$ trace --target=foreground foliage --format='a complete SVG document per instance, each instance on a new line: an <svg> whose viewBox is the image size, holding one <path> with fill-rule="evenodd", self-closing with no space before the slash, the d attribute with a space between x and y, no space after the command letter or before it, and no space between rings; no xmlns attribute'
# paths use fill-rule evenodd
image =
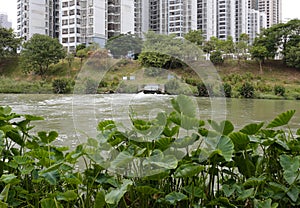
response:
<svg viewBox="0 0 300 208"><path fill-rule="evenodd" d="M300 180L299 176L300 160L300 129L295 136L287 126L295 111L291 110L281 114L268 124L260 123L251 123L236 132L230 121L217 122L212 120L204 121L196 118L196 106L190 98L180 95L171 101L174 111L169 114L158 113L156 118L150 121L142 120L131 114L132 128L124 127L110 120L100 122L98 126L99 134L96 138L89 138L85 144L81 144L71 151L66 147L55 146L53 142L58 138L58 134L54 132L40 132L35 135L29 133L33 126L30 122L43 119L29 115L19 115L11 112L11 107L0 107L0 150L1 154L0 171L0 207L121 207L256 207L272 208L279 207L300 207ZM81 168L76 168L81 160Z"/></svg>

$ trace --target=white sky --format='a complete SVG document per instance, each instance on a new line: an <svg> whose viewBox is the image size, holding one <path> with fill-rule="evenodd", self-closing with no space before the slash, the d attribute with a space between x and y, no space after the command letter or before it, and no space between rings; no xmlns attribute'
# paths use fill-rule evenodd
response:
<svg viewBox="0 0 300 208"><path fill-rule="evenodd" d="M300 20L300 0L282 0L283 8L283 20L286 18L299 18ZM18 0L0 0L0 12L3 12L8 14L9 18L9 20L13 22L13 28L16 28L16 13L17 15L16 8L16 1Z"/></svg>

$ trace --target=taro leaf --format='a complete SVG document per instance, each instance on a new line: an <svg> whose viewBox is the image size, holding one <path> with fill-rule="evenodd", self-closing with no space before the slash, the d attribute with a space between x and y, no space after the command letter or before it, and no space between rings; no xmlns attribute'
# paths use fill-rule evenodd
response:
<svg viewBox="0 0 300 208"><path fill-rule="evenodd" d="M111 120L104 120L106 121L99 122L97 129L98 131L111 130L116 127L115 122Z"/></svg>
<svg viewBox="0 0 300 208"><path fill-rule="evenodd" d="M65 178L64 178L68 184L79 185L82 183L82 178L81 180L80 176L81 175L77 176L74 174L69 174L65 175Z"/></svg>
<svg viewBox="0 0 300 208"><path fill-rule="evenodd" d="M179 133L180 126L179 128L179 126L175 126L171 128L173 129L170 129L166 126L164 129L163 134L167 137L172 137L177 134Z"/></svg>
<svg viewBox="0 0 300 208"><path fill-rule="evenodd" d="M187 178L191 177L196 176L203 170L204 170L204 167L197 164L184 164L180 166L179 166L174 173L174 177L177 178Z"/></svg>
<svg viewBox="0 0 300 208"><path fill-rule="evenodd" d="M102 190L98 192L97 191L96 200L95 198L94 208L103 208L105 205L105 194L103 190Z"/></svg>
<svg viewBox="0 0 300 208"><path fill-rule="evenodd" d="M276 207L275 202L274 205L272 205L272 201L273 200L269 199L263 201L255 199L254 202L254 208L276 208L278 205L278 203Z"/></svg>
<svg viewBox="0 0 300 208"><path fill-rule="evenodd" d="M9 191L11 185L9 184L7 184L2 191L0 195L0 201L5 202L6 202L8 197ZM1 204L0 206L1 208Z"/></svg>
<svg viewBox="0 0 300 208"><path fill-rule="evenodd" d="M229 121L228 120L222 121L219 125L216 121L210 120L208 120L208 122L215 131L223 135L227 135L231 133L234 129L234 128L233 124Z"/></svg>
<svg viewBox="0 0 300 208"><path fill-rule="evenodd" d="M192 195L196 197L201 198L203 199L205 196L205 194L203 188L197 187L199 186L190 185L188 186L186 186L182 188L184 191L190 195Z"/></svg>
<svg viewBox="0 0 300 208"><path fill-rule="evenodd" d="M297 202L297 201L299 197L299 188L297 186L293 185L292 185L288 192L287 193L287 194L293 202Z"/></svg>
<svg viewBox="0 0 300 208"><path fill-rule="evenodd" d="M159 150L163 151L169 148L172 143L173 143L174 139L172 138L162 137L164 138L161 138L155 142L155 149L159 149Z"/></svg>
<svg viewBox="0 0 300 208"><path fill-rule="evenodd" d="M277 183L273 182L269 182L269 184L272 188L273 190L278 189L275 191L279 190L283 192L287 192L288 188L287 189L284 185Z"/></svg>
<svg viewBox="0 0 300 208"><path fill-rule="evenodd" d="M49 132L48 136L47 133L43 131L42 132L38 132L38 135L43 143L48 144L52 142L58 137L58 133L54 131Z"/></svg>
<svg viewBox="0 0 300 208"><path fill-rule="evenodd" d="M250 139L249 138L246 134L239 132L234 132L229 135L229 136L234 144L234 147L235 151L245 150L247 149L247 145L250 143Z"/></svg>
<svg viewBox="0 0 300 208"><path fill-rule="evenodd" d="M33 161L27 156L15 156L14 155L13 160L19 165L31 164Z"/></svg>
<svg viewBox="0 0 300 208"><path fill-rule="evenodd" d="M167 171L159 172L159 173L147 176L144 178L146 182L147 180L150 181L148 180L155 181L159 181L168 177L169 177L170 172L168 169Z"/></svg>
<svg viewBox="0 0 300 208"><path fill-rule="evenodd" d="M12 129L11 131L6 132L6 136L8 137L17 144L21 146L22 147L24 147L25 144L20 134L16 129Z"/></svg>
<svg viewBox="0 0 300 208"><path fill-rule="evenodd" d="M181 125L180 125L183 129L187 130L191 130L195 128L198 128L199 127L199 123L198 119L194 118L195 117L191 117L185 116L184 114L182 115L181 116Z"/></svg>
<svg viewBox="0 0 300 208"><path fill-rule="evenodd" d="M1 114L4 115L9 115L11 113L12 109L11 107L7 106L3 107L0 107L0 116Z"/></svg>
<svg viewBox="0 0 300 208"><path fill-rule="evenodd" d="M209 205L210 205L214 207L217 205L219 206L222 205L221 207L232 208L236 208L236 206L230 203L229 199L225 197L219 197L215 199L210 202L209 201Z"/></svg>
<svg viewBox="0 0 300 208"><path fill-rule="evenodd" d="M295 110L290 110L288 111L283 113L277 116L272 122L268 124L266 128L273 128L281 126L288 124L288 123L295 113Z"/></svg>
<svg viewBox="0 0 300 208"><path fill-rule="evenodd" d="M55 200L51 198L44 198L46 199L42 199L41 202L41 207L44 208L51 208L49 207L54 208L63 208L63 207L60 203Z"/></svg>
<svg viewBox="0 0 300 208"><path fill-rule="evenodd" d="M112 190L107 194L105 195L105 199L106 203L111 204L117 205L121 199L128 190L129 188L133 183L133 182L127 179L126 178L121 186L121 187Z"/></svg>
<svg viewBox="0 0 300 208"><path fill-rule="evenodd" d="M298 129L297 130L296 135L300 136L300 128Z"/></svg>
<svg viewBox="0 0 300 208"><path fill-rule="evenodd" d="M178 95L177 98L172 100L171 102L174 109L179 113L185 115L189 117L195 117L196 115L196 105L194 101L189 97L184 95Z"/></svg>
<svg viewBox="0 0 300 208"><path fill-rule="evenodd" d="M239 172L245 176L247 178L249 178L255 175L255 166L253 162L249 159L247 155L246 154L246 158L242 155L240 156L236 156L234 159L235 162L238 168Z"/></svg>
<svg viewBox="0 0 300 208"><path fill-rule="evenodd" d="M253 123L251 124L249 124L243 127L240 131L241 132L248 135L254 135L261 129L264 124L264 123L255 124Z"/></svg>
<svg viewBox="0 0 300 208"><path fill-rule="evenodd" d="M169 202L171 204L175 205L177 201L178 202L183 200L187 200L189 198L186 195L179 192L171 192L171 193L165 196L165 200Z"/></svg>
<svg viewBox="0 0 300 208"><path fill-rule="evenodd" d="M143 163L143 165L152 165L167 169L175 169L177 166L178 161L174 155L166 155L166 156L159 150L154 150L152 155L146 159Z"/></svg>
<svg viewBox="0 0 300 208"><path fill-rule="evenodd" d="M153 188L149 186L138 186L134 189L136 189L136 191L144 195L152 195L160 193L164 193L163 192L155 188Z"/></svg>
<svg viewBox="0 0 300 208"><path fill-rule="evenodd" d="M254 188L251 188L243 191L242 192L238 198L237 199L237 200L242 201L243 201L252 196L254 192Z"/></svg>
<svg viewBox="0 0 300 208"><path fill-rule="evenodd" d="M222 189L226 197L229 197L235 192L236 188L237 187L232 187L227 184L224 184L222 187Z"/></svg>
<svg viewBox="0 0 300 208"><path fill-rule="evenodd" d="M73 201L77 199L77 195L74 190L68 190L65 192L59 192L56 197L58 201Z"/></svg>
<svg viewBox="0 0 300 208"><path fill-rule="evenodd" d="M3 174L0 179L0 181L1 181L7 184L15 184L19 182L20 181L16 178L18 177L13 174Z"/></svg>
<svg viewBox="0 0 300 208"><path fill-rule="evenodd" d="M259 178L255 177L252 177L246 180L243 185L245 187L258 187L258 186L266 181L266 177L262 176L258 177Z"/></svg>
<svg viewBox="0 0 300 208"><path fill-rule="evenodd" d="M300 167L300 157L298 156L294 157L294 158L288 155L280 155L280 163L284 171L283 175L285 180L289 183L289 185L293 184L297 178L298 176L298 171Z"/></svg>
<svg viewBox="0 0 300 208"><path fill-rule="evenodd" d="M178 148L185 148L189 146L190 145L194 144L194 143L196 139L189 136L184 136L186 137L180 138L175 140L174 143L173 147Z"/></svg>
<svg viewBox="0 0 300 208"><path fill-rule="evenodd" d="M221 136L217 146L216 149L221 150L220 155L224 157L224 158L227 162L231 160L232 159L232 155L234 151L234 145L230 138L223 136Z"/></svg>
<svg viewBox="0 0 300 208"><path fill-rule="evenodd" d="M57 171L46 172L42 174L41 174L50 185L57 185L58 182L60 178L59 172L56 170Z"/></svg>
<svg viewBox="0 0 300 208"><path fill-rule="evenodd" d="M129 164L133 161L134 157L130 153L126 151L121 151L123 152L120 152L117 156L111 163L112 168L118 168L116 169L121 168L127 168Z"/></svg>
<svg viewBox="0 0 300 208"><path fill-rule="evenodd" d="M41 175L43 175L43 174L55 171L57 171L63 163L64 162L59 162L61 163L54 164L47 168L41 171L40 172Z"/></svg>

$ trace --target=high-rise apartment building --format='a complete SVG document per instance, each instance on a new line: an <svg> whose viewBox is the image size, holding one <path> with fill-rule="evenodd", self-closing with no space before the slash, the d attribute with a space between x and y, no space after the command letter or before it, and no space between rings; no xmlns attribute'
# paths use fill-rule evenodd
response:
<svg viewBox="0 0 300 208"><path fill-rule="evenodd" d="M266 27L268 28L275 24L282 22L282 0L258 0L258 9L260 12L264 12L266 15Z"/></svg>
<svg viewBox="0 0 300 208"><path fill-rule="evenodd" d="M3 13L0 13L0 27L7 28L7 29L12 28L12 24L9 20L8 22L8 15Z"/></svg>
<svg viewBox="0 0 300 208"><path fill-rule="evenodd" d="M149 29L158 33L165 34L175 34L179 37L183 37L188 31L197 29L197 0L149 0Z"/></svg>
<svg viewBox="0 0 300 208"><path fill-rule="evenodd" d="M31 38L35 33L48 35L52 37L59 38L59 1L57 0L49 1L51 0L17 0L17 36L23 37L25 41Z"/></svg>
<svg viewBox="0 0 300 208"><path fill-rule="evenodd" d="M135 28L134 25L134 16L135 12L134 7L134 2L130 0L62 0L60 7L61 12L60 17L61 30L60 41L68 51L74 51L77 45L82 44L88 45L92 43L96 43L103 47L107 39L122 33L134 33Z"/></svg>
<svg viewBox="0 0 300 208"><path fill-rule="evenodd" d="M248 4L247 0L198 0L197 4L198 9L197 24L198 29L200 29L204 32L204 36L208 39L213 36L217 37L220 39L226 40L230 35L236 42L239 38L240 34L244 33L248 33Z"/></svg>

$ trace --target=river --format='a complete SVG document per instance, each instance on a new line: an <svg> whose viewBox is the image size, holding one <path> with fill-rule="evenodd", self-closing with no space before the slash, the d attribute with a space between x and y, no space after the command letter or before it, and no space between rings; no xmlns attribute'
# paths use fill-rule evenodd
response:
<svg viewBox="0 0 300 208"><path fill-rule="evenodd" d="M170 101L174 96L162 95L124 94L96 95L58 95L48 94L44 95L40 94L0 94L0 106L11 106L14 112L22 114L30 114L42 116L46 120L33 123L36 126L35 131L46 131L55 130L59 132L59 140L62 144L74 147L77 144L84 141L88 137L95 137L97 133L96 128L98 122L107 119L112 119L126 126L130 125L129 118L129 112L132 110L140 116L146 119L151 119L160 111L171 112L171 106ZM251 122L261 122L259 121L269 122L279 114L288 110L295 109L296 113L290 123L290 127L294 131L299 128L300 118L300 101L292 100L272 100L250 99L226 99L192 98L197 104L198 115L201 119L205 120L209 119L220 120L228 119L233 123L236 129L238 129Z"/></svg>

